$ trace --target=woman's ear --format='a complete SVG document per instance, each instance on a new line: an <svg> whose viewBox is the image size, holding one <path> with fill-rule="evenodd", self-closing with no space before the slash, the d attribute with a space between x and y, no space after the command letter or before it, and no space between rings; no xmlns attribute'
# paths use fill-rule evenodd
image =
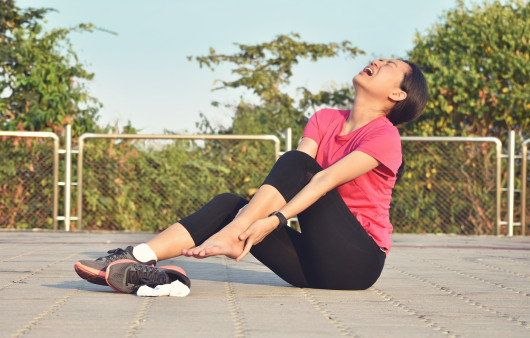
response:
<svg viewBox="0 0 530 338"><path fill-rule="evenodd" d="M396 90L392 92L389 96L389 99L395 102L397 102L405 100L407 96L407 93L404 91L400 89L396 89Z"/></svg>

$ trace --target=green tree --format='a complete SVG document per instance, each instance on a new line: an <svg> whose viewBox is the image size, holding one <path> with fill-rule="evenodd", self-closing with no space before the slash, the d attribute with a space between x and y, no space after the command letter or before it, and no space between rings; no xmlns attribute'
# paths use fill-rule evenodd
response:
<svg viewBox="0 0 530 338"><path fill-rule="evenodd" d="M529 86L530 60L530 3L516 0L490 2L466 7L463 1L459 1L457 6L443 15L440 21L423 35L417 34L414 47L408 54L408 58L417 63L423 70L427 79L430 97L425 114L416 122L408 124L401 130L404 135L493 136L505 141L509 130L514 130L523 138L529 138L530 116L530 90ZM407 172L402 183L395 187L391 218L398 231L449 232L467 234L495 234L496 163L495 148L485 143L460 143L451 145L440 143L425 144L421 149L413 142L403 142L404 153L407 163Z"/></svg>
<svg viewBox="0 0 530 338"><path fill-rule="evenodd" d="M30 8L25 10L18 8L13 0L1 0L0 5L0 128L6 130L49 131L61 133L63 125L69 123L73 124L74 134L78 135L96 128L97 113L101 105L87 93L84 82L93 79L93 74L86 71L80 63L67 36L74 31L92 31L92 24L81 24L75 27L55 29L44 31L42 24L44 17L51 9L46 8L36 9Z"/></svg>
<svg viewBox="0 0 530 338"><path fill-rule="evenodd" d="M417 63L424 70L429 86L430 99L426 112L417 123L408 125L404 133L419 135L453 135L494 136L504 139L508 130L514 130L524 137L530 136L530 89L529 85L530 69L530 3L518 0L488 2L468 8L460 0L456 8L445 13L441 22L436 24L424 35L417 34L414 48L408 53L409 58Z"/></svg>
<svg viewBox="0 0 530 338"><path fill-rule="evenodd" d="M314 93L305 88L299 88L301 99L295 99L288 91L288 86L293 73L293 68L303 59L314 61L328 57L336 57L343 54L353 57L359 54L365 54L362 50L352 46L348 40L340 43L309 43L302 41L298 34L293 33L286 35L280 35L271 41L254 45L236 44L240 51L231 55L219 54L211 47L209 55L201 57L189 57L190 61L196 60L201 67L205 66L213 70L220 64L228 63L234 66L232 72L237 78L232 81L220 81L221 86L214 89L245 88L258 97L258 103L251 103L243 98L238 105L234 107L235 113L233 124L226 132L240 134L274 134L289 127L293 128L293 137L300 137L307 120L306 112L309 108L324 105L343 106L351 102L353 95L351 88L340 88L333 90ZM208 126L208 123L203 121L201 126Z"/></svg>

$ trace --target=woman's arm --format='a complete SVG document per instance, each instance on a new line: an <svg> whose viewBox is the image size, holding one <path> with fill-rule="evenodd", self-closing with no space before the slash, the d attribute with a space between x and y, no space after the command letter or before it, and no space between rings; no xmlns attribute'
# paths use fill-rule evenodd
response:
<svg viewBox="0 0 530 338"><path fill-rule="evenodd" d="M296 215L304 210L315 202L322 196L331 190L364 174L376 168L380 164L377 160L368 154L358 151L354 151L326 169L315 174L308 184L290 201L279 211L288 219Z"/></svg>
<svg viewBox="0 0 530 338"><path fill-rule="evenodd" d="M317 142L312 139L307 137L303 137L300 142L297 148L298 151L300 151L304 152L309 155L313 158L315 158L318 150L318 146Z"/></svg>
<svg viewBox="0 0 530 338"><path fill-rule="evenodd" d="M354 151L328 168L315 174L308 184L292 199L282 208L279 211L288 219L298 214L314 203L322 196L331 190L338 186L354 179L370 171L378 166L379 162L369 155L359 151ZM259 243L271 232L275 229L279 221L276 216L271 216L257 221L250 225L248 229L239 236L240 240L245 241L245 246L243 252L236 260L238 261L244 257L250 250L252 246ZM305 137L300 144L298 150L306 152L314 150L313 146L317 148L316 142L310 139L304 143Z"/></svg>

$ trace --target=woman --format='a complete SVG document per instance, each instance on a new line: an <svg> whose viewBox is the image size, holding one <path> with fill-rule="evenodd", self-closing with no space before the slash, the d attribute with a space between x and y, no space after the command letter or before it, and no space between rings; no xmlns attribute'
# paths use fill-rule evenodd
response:
<svg viewBox="0 0 530 338"><path fill-rule="evenodd" d="M217 196L198 211L173 225L148 242L135 247L110 251L110 255L94 261L80 261L76 263L76 270L80 276L92 282L110 285L121 292L133 292L142 284L157 284L147 274L163 276L162 281L173 281L177 277L167 277L168 269L147 267L157 261L182 255L199 258L222 254L240 261L249 252L292 286L331 289L357 290L369 288L379 277L391 246L389 212L391 195L402 161L400 137L395 125L414 120L423 112L427 98L426 81L418 67L411 62L390 59L374 61L352 79L356 95L351 111L324 109L314 114L307 125L297 150L286 153L278 160L258 191L249 202L235 195L225 194ZM128 289L119 288L123 282L104 272L113 261L111 268L121 267L122 275L127 267L132 287ZM298 214L301 233L285 226L286 220ZM119 259L129 259L118 264Z"/></svg>

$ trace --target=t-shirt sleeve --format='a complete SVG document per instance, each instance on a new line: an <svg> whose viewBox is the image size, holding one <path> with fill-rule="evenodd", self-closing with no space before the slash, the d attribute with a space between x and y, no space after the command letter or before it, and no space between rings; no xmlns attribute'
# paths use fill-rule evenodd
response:
<svg viewBox="0 0 530 338"><path fill-rule="evenodd" d="M311 117L305 127L302 137L307 137L313 139L316 143L320 145L323 135L322 137L322 132L320 129L319 120L320 120L319 116L321 115L321 111L319 111L314 114Z"/></svg>
<svg viewBox="0 0 530 338"><path fill-rule="evenodd" d="M361 143L355 150L363 152L375 158L384 168L378 168L383 170L392 177L396 175L402 161L401 142L399 133L395 127L391 126L385 126L372 134L362 141Z"/></svg>

